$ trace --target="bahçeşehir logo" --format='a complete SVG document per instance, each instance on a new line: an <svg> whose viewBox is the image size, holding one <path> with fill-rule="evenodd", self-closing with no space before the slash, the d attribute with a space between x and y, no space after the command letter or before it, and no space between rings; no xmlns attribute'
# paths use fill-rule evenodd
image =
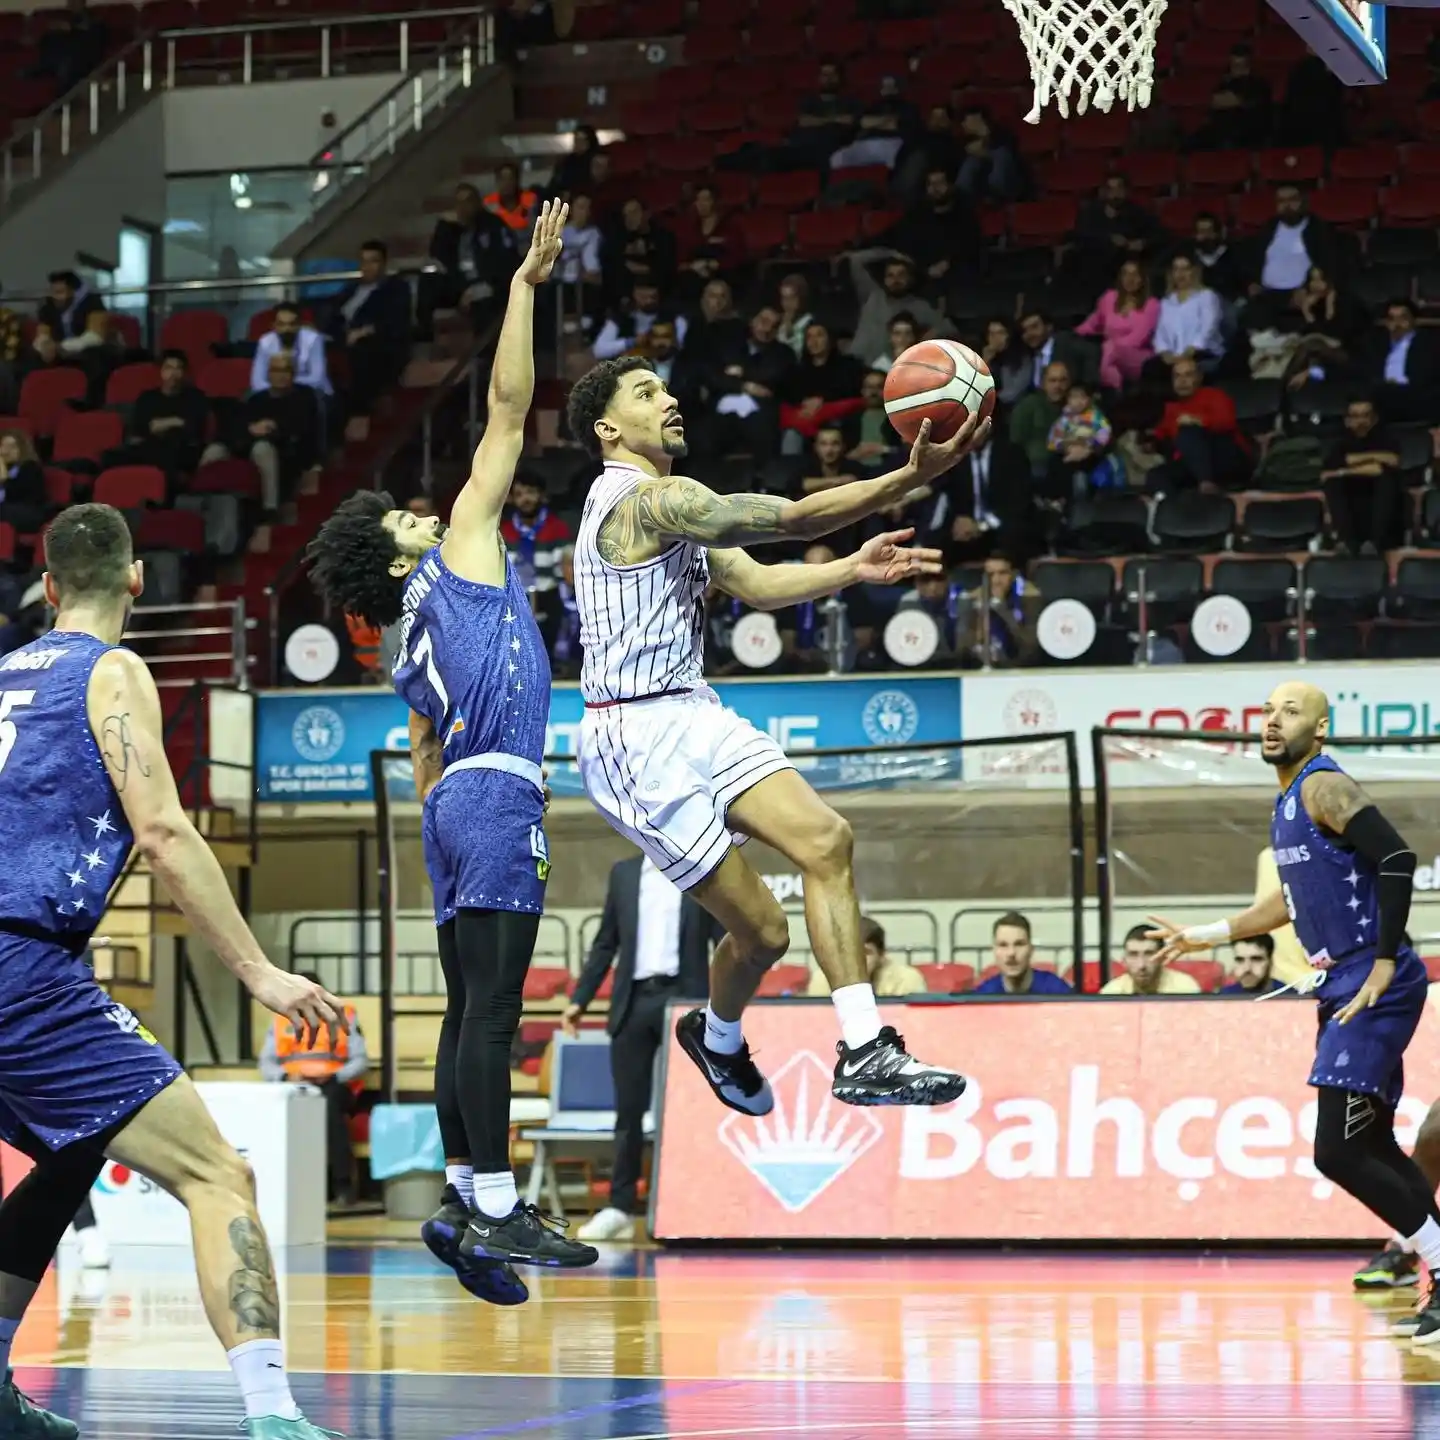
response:
<svg viewBox="0 0 1440 1440"><path fill-rule="evenodd" d="M872 695L865 705L861 717L865 735L874 745L889 745L904 744L913 738L919 726L919 708L909 695L900 690L881 690Z"/></svg>
<svg viewBox="0 0 1440 1440"><path fill-rule="evenodd" d="M846 1106L831 1095L832 1071L813 1052L803 1051L793 1056L771 1079L776 1108L766 1117L749 1117L733 1113L719 1124L719 1138L789 1213L801 1212L873 1147L884 1133L880 1119L869 1111Z"/></svg>
<svg viewBox="0 0 1440 1440"><path fill-rule="evenodd" d="M317 705L309 707L300 713L292 725L292 743L303 760L312 763L322 763L333 758L343 748L346 733L343 721L337 712L329 706Z"/></svg>

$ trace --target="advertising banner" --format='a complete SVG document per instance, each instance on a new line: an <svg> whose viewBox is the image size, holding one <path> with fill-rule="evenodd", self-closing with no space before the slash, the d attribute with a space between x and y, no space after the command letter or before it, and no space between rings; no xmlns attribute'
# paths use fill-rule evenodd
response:
<svg viewBox="0 0 1440 1440"><path fill-rule="evenodd" d="M954 742L960 739L960 681L954 677L881 676L720 682L715 687L723 702L771 734L790 755L822 749L882 749L888 746ZM336 691L292 691L258 695L256 701L258 798L267 801L371 800L370 752L379 749L408 749L407 707L392 693L378 688ZM820 787L868 785L959 777L958 751L918 757L877 759L860 755L833 760L812 757L802 766ZM574 755L584 707L576 685L554 687L545 749L554 756ZM581 794L574 767L558 766L549 780L556 795ZM393 767L394 794L412 799L413 782L408 764Z"/></svg>
<svg viewBox="0 0 1440 1440"><path fill-rule="evenodd" d="M1075 731L1079 737L1083 785L1093 784L1089 737L1093 726L1180 730L1259 731L1263 701L1281 680L1302 673L1263 666L1193 666L1115 669L1101 672L1026 670L966 676L962 691L962 729L966 738L1021 736L1050 731ZM1328 693L1331 704L1331 734L1347 736L1428 736L1440 734L1440 672L1431 664L1315 664L1304 667L1303 678ZM1061 746L1020 748L984 747L967 754L965 780L1013 779L1017 784L1059 786L1065 784L1065 759ZM1182 783L1162 765L1112 765L1112 784L1134 786ZM1372 778L1391 778L1400 752L1391 748L1371 763ZM1364 779L1368 757L1347 755L1344 763ZM1269 784L1273 777L1256 764L1256 783ZM1239 775L1231 783L1246 783Z"/></svg>
<svg viewBox="0 0 1440 1440"><path fill-rule="evenodd" d="M746 1040L761 1057L777 1102L771 1115L751 1118L720 1106L691 1061L671 1041L657 1151L652 1231L660 1239L1023 1240L1355 1240L1382 1235L1380 1222L1314 1170L1315 1092L1306 1085L1316 1033L1312 1002L1303 1000L1125 999L882 1006L884 1022L897 1026L920 1057L957 1062L972 1079L962 1098L942 1108L853 1108L831 1098L836 1028L832 1006L783 1001L758 1003L746 1013ZM1440 1019L1429 1005L1407 1059L1407 1091L1396 1133L1407 1151L1432 1100L1440 1096Z"/></svg>

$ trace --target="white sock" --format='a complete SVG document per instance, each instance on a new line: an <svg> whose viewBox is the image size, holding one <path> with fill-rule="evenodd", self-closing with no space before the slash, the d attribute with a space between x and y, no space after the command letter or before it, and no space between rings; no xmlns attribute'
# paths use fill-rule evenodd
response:
<svg viewBox="0 0 1440 1440"><path fill-rule="evenodd" d="M1420 1229L1407 1238L1407 1245L1412 1254L1418 1251L1432 1275L1440 1276L1440 1226L1432 1217L1427 1217Z"/></svg>
<svg viewBox="0 0 1440 1440"><path fill-rule="evenodd" d="M244 1401L247 1419L272 1416L293 1420L301 1415L293 1399L285 1369L283 1347L279 1339L260 1339L239 1345L227 1353Z"/></svg>
<svg viewBox="0 0 1440 1440"><path fill-rule="evenodd" d="M743 1042L741 1020L729 1021L721 1019L715 1015L711 1007L707 1005L704 1012L705 1018L705 1032L704 1043L707 1049L716 1054L734 1054L739 1051Z"/></svg>
<svg viewBox="0 0 1440 1440"><path fill-rule="evenodd" d="M14 1338L21 1323L19 1319L8 1319L0 1318L0 1376L9 1367L11 1350Z"/></svg>
<svg viewBox="0 0 1440 1440"><path fill-rule="evenodd" d="M832 998L841 1027L843 1040L848 1049L855 1050L867 1045L877 1037L882 1028L872 984L865 982L838 988L832 991Z"/></svg>
<svg viewBox="0 0 1440 1440"><path fill-rule="evenodd" d="M1414 1247L1408 1239L1397 1231L1393 1235L1393 1240L1395 1244L1399 1249L1408 1254L1415 1254Z"/></svg>
<svg viewBox="0 0 1440 1440"><path fill-rule="evenodd" d="M473 1168L469 1165L452 1165L447 1163L445 1167L446 1182L456 1190L467 1207L474 1208Z"/></svg>
<svg viewBox="0 0 1440 1440"><path fill-rule="evenodd" d="M495 1173L474 1173L473 1178L473 1200L474 1208L491 1219L502 1219L510 1215L518 1203L518 1194L512 1170Z"/></svg>

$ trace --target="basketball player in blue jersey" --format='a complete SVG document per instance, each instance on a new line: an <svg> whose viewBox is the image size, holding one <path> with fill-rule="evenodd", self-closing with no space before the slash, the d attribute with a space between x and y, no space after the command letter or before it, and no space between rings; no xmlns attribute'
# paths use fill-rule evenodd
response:
<svg viewBox="0 0 1440 1440"><path fill-rule="evenodd" d="M184 813L163 747L160 697L144 663L118 645L143 578L123 515L106 505L78 505L61 512L46 535L45 595L58 614L54 631L0 659L0 826L7 852L0 874L0 1137L35 1160L35 1167L0 1207L0 1436L5 1440L73 1440L78 1426L34 1407L14 1387L7 1363L15 1333L70 1219L86 1199L106 1156L149 1177L188 1207L206 1316L226 1350L243 1395L250 1440L319 1440L329 1435L300 1416L286 1380L273 1264L258 1215L250 1167L222 1137L192 1082L131 1012L105 995L82 958L113 886L136 847L194 928L258 1001L310 1032L344 1021L342 1004L320 987L272 966L245 925L213 852Z"/></svg>
<svg viewBox="0 0 1440 1440"><path fill-rule="evenodd" d="M1230 919L1182 928L1158 920L1163 958L1293 925L1309 959L1319 1000L1319 1033L1309 1084L1318 1088L1314 1160L1319 1171L1366 1206L1422 1256L1432 1279L1429 1292L1408 1331L1419 1345L1440 1343L1440 1218L1431 1184L1395 1141L1393 1115L1403 1092L1403 1057L1427 999L1427 971L1404 937L1417 861L1414 853L1363 790L1322 749L1329 730L1329 700L1312 685L1296 682L1281 685L1264 705L1261 754L1277 770L1279 789L1270 832L1281 888Z"/></svg>
<svg viewBox="0 0 1440 1440"><path fill-rule="evenodd" d="M422 1229L427 1244L473 1294L499 1304L520 1304L528 1294L508 1262L568 1267L595 1264L599 1251L558 1234L535 1207L520 1204L509 1159L510 1053L521 1015L523 985L533 952L550 864L543 823L546 800L541 769L550 695L550 663L524 587L507 557L498 526L524 442L524 426L534 389L533 322L535 288L547 280L559 255L568 206L546 202L512 286L489 384L487 426L448 527L395 508L389 496L364 492L349 498L323 526L311 548L314 580L331 601L377 625L401 624L401 649L393 674L394 687L411 708L411 749L423 811L423 845L432 887L448 1001L437 1053L436 1100L448 1174L441 1207Z"/></svg>

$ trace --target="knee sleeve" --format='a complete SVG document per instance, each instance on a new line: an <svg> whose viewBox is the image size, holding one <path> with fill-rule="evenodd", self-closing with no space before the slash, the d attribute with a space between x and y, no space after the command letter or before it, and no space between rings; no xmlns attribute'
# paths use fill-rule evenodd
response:
<svg viewBox="0 0 1440 1440"><path fill-rule="evenodd" d="M0 1272L38 1285L53 1258L65 1230L87 1200L105 1159L97 1149L70 1147L40 1160L0 1206Z"/></svg>

